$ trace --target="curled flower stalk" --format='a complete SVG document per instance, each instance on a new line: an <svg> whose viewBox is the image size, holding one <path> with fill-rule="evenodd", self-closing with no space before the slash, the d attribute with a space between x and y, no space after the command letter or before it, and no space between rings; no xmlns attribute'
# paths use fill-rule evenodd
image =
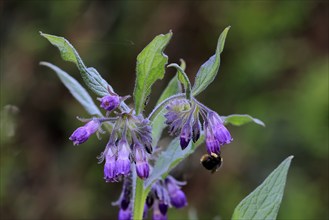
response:
<svg viewBox="0 0 329 220"><path fill-rule="evenodd" d="M201 131L205 134L206 140L207 151L210 156L211 153L220 154L220 147L225 144L229 144L233 140L230 133L224 125L222 120L218 114L201 103L194 98L191 101L186 99L181 98L170 102L167 107L167 112L165 115L166 123L169 127L169 134L176 136L180 135L180 144L182 149L185 149L188 145L191 139L195 142L199 139ZM203 128L201 125L202 123L200 119L201 118L203 122Z"/></svg>

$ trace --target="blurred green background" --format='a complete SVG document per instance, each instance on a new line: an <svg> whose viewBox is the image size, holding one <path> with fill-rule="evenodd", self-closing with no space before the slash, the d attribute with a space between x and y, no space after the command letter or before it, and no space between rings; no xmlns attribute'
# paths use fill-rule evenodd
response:
<svg viewBox="0 0 329 220"><path fill-rule="evenodd" d="M222 115L237 113L246 113L265 121L266 128L251 124L241 127L228 127L234 139L233 143L223 148L224 164L220 171L212 175L200 166L199 158L205 151L204 145L173 172L175 176L189 182L183 189L187 194L189 206L181 210L170 209L169 219L185 219L189 217L204 219L229 219L235 206L250 192L284 159L290 155L295 155L289 174L285 192L278 219L328 219L328 1L116 1L28 1L4 1L0 2L1 12L1 191L1 219L116 219L118 209L110 204L117 199L121 190L121 184L108 184L103 181L103 166L97 163L96 157L104 148L106 137L100 142L94 137L80 147L74 147L68 138L75 128L81 125L76 116L88 117L87 113L74 99L51 70L37 64L41 61L52 62L71 74L81 82L78 71L73 64L62 61L58 51L39 35L39 31L66 37L76 48L87 65L95 67L120 95L132 94L135 76L135 60L137 55L154 36L172 30L174 35L165 52L169 57L169 62L179 62L179 58L184 58L187 64L187 73L192 80L201 64L214 53L219 34L228 25L232 26L226 42L219 74L213 84L197 98ZM154 86L148 112L167 83L174 74L174 69L167 69L165 79Z"/></svg>

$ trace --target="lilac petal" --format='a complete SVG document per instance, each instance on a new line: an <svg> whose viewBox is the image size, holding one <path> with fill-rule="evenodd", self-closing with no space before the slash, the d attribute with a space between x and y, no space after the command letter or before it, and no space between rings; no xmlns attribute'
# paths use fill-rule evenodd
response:
<svg viewBox="0 0 329 220"><path fill-rule="evenodd" d="M207 136L206 141L207 150L209 154L214 153L219 154L220 152L220 145L218 141L213 137L208 137Z"/></svg>
<svg viewBox="0 0 329 220"><path fill-rule="evenodd" d="M186 206L187 204L187 200L185 195L183 191L179 189L169 194L170 196L170 203L176 208L181 208Z"/></svg>
<svg viewBox="0 0 329 220"><path fill-rule="evenodd" d="M116 95L108 95L103 97L99 100L101 101L100 107L108 111L111 111L118 107L120 103L120 97Z"/></svg>
<svg viewBox="0 0 329 220"><path fill-rule="evenodd" d="M129 208L125 210L124 209L120 209L118 216L118 219L121 220L131 220L132 214L130 209Z"/></svg>
<svg viewBox="0 0 329 220"><path fill-rule="evenodd" d="M118 144L119 151L118 152L118 158L116 162L116 166L117 174L120 175L126 175L130 172L130 168L131 164L129 157L130 153L130 148L127 141L125 139L121 139Z"/></svg>
<svg viewBox="0 0 329 220"><path fill-rule="evenodd" d="M168 176L165 180L165 181L170 199L170 202L174 207L179 208L185 207L187 204L187 202L186 197L184 193L180 188L178 184L180 183L173 178L174 177Z"/></svg>
<svg viewBox="0 0 329 220"><path fill-rule="evenodd" d="M192 128L192 139L194 143L196 143L200 137L201 124L200 123L199 119L197 119L197 120L194 124Z"/></svg>
<svg viewBox="0 0 329 220"><path fill-rule="evenodd" d="M159 207L158 205L160 212L163 214L161 215L166 215L168 209L168 205L164 204L163 202L159 202Z"/></svg>
<svg viewBox="0 0 329 220"><path fill-rule="evenodd" d="M116 167L117 175L125 175L129 174L131 165L131 163L129 159L130 158L123 158L119 157L116 162L115 167Z"/></svg>
<svg viewBox="0 0 329 220"><path fill-rule="evenodd" d="M116 163L116 159L114 154L111 148L109 148L106 155L104 169L104 178L106 181L107 182L113 182L117 181L116 176L117 176Z"/></svg>
<svg viewBox="0 0 329 220"><path fill-rule="evenodd" d="M185 149L188 145L191 139L192 133L192 129L189 122L188 122L183 126L180 136L180 144L182 149Z"/></svg>
<svg viewBox="0 0 329 220"><path fill-rule="evenodd" d="M215 137L218 141L220 144L221 145L225 144L229 144L232 140L230 133L226 128L224 125L220 125L222 126L218 126L214 132Z"/></svg>
<svg viewBox="0 0 329 220"><path fill-rule="evenodd" d="M150 169L149 168L149 164L145 161L141 161L143 162L136 162L136 170L137 174L141 179L145 179L148 178Z"/></svg>
<svg viewBox="0 0 329 220"><path fill-rule="evenodd" d="M88 132L84 126L81 127L77 128L70 137L69 139L74 142L73 143L74 145L78 145L83 143L87 141L89 137L89 133Z"/></svg>
<svg viewBox="0 0 329 220"><path fill-rule="evenodd" d="M94 119L90 121L86 124L85 125L84 127L86 127L86 129L89 134L90 135L96 132L99 128L101 123L100 122L98 119Z"/></svg>

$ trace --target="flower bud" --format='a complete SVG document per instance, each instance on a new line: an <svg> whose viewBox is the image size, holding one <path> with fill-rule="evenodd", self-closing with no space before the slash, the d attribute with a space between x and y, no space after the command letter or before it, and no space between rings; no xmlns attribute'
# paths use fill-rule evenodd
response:
<svg viewBox="0 0 329 220"><path fill-rule="evenodd" d="M91 135L97 131L100 125L100 124L99 120L95 119L94 119L90 121L83 126L80 127L76 129L70 137L71 142L72 140L74 145L78 145L83 143L87 141Z"/></svg>
<svg viewBox="0 0 329 220"><path fill-rule="evenodd" d="M165 181L169 195L170 199L170 204L176 208L181 208L186 206L187 205L187 201L186 197L184 193L177 184L174 178L170 177L167 177Z"/></svg>
<svg viewBox="0 0 329 220"><path fill-rule="evenodd" d="M120 102L120 97L117 95L108 95L106 96L105 96L100 99L99 99L101 103L100 106L102 108L108 111L111 111L119 106Z"/></svg>
<svg viewBox="0 0 329 220"><path fill-rule="evenodd" d="M106 181L107 182L112 182L116 181L117 172L116 171L116 160L115 155L112 150L111 148L115 146L110 146L108 150L105 158L104 173L104 178Z"/></svg>
<svg viewBox="0 0 329 220"><path fill-rule="evenodd" d="M181 131L180 138L180 144L183 151L188 145L191 139L192 135L192 129L188 121L183 127Z"/></svg>
<svg viewBox="0 0 329 220"><path fill-rule="evenodd" d="M149 166L148 162L147 162L145 153L144 149L140 146L139 145L135 145L135 154L136 170L137 174L141 179L145 179L148 178L150 169Z"/></svg>
<svg viewBox="0 0 329 220"><path fill-rule="evenodd" d="M200 133L201 127L200 121L197 119L193 125L192 128L192 139L194 143L196 143L200 137Z"/></svg>

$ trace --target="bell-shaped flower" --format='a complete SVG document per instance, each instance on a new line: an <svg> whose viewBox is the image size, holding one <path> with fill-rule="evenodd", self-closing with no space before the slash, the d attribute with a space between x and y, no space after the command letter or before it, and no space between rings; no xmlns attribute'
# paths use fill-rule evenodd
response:
<svg viewBox="0 0 329 220"><path fill-rule="evenodd" d="M187 201L186 197L184 193L180 188L179 184L173 177L169 176L165 179L165 181L170 199L170 204L176 208L181 208L186 206L187 205Z"/></svg>
<svg viewBox="0 0 329 220"><path fill-rule="evenodd" d="M99 120L95 119L93 119L91 120L83 126L80 127L76 129L70 137L71 142L72 140L74 145L78 145L83 143L87 141L92 134L96 132L99 128L101 124Z"/></svg>
<svg viewBox="0 0 329 220"><path fill-rule="evenodd" d="M117 181L116 176L117 176L116 163L116 157L113 151L113 147L115 147L114 145L110 145L108 148L107 152L106 152L104 170L104 178L106 181L107 182L113 182Z"/></svg>
<svg viewBox="0 0 329 220"><path fill-rule="evenodd" d="M117 157L116 166L117 175L121 175L125 176L126 175L130 172L130 168L131 164L129 157L131 151L127 141L124 138L120 140L117 146L118 146L118 153Z"/></svg>
<svg viewBox="0 0 329 220"><path fill-rule="evenodd" d="M143 147L139 144L135 144L134 147L135 153L134 158L135 156L136 170L137 174L141 179L145 179L148 178L150 170L149 165L147 161L146 153Z"/></svg>

